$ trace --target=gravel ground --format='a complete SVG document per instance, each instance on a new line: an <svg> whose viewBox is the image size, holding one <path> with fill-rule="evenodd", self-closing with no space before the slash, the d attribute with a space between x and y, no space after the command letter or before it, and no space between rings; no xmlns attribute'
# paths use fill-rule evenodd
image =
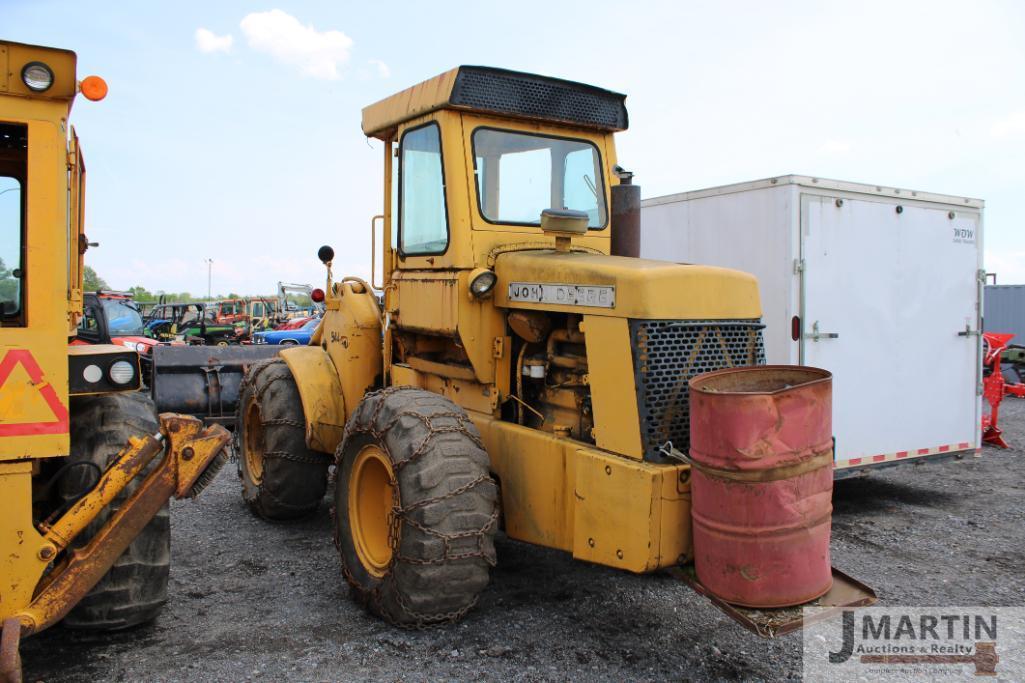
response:
<svg viewBox="0 0 1025 683"><path fill-rule="evenodd" d="M498 566L478 607L457 625L420 631L397 631L370 617L350 602L330 535L326 506L312 521L278 526L254 519L242 503L233 465L229 465L199 500L173 504L173 564L168 607L154 624L115 634L85 634L57 627L22 643L26 681L153 681L516 680L799 680L801 673L800 634L766 642L744 631L677 580L664 576L635 576L571 560L567 555L501 539ZM898 467L836 484L832 543L834 565L874 587L884 603L917 605L1019 605L1025 592L1025 400L1005 400L1003 422L1008 440L1017 447L1006 451L987 447L981 457L935 465Z"/></svg>

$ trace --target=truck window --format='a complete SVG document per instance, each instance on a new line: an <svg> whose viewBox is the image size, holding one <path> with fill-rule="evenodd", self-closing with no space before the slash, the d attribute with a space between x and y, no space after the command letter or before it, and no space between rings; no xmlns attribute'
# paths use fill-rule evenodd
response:
<svg viewBox="0 0 1025 683"><path fill-rule="evenodd" d="M539 226L541 212L548 208L580 210L589 215L589 229L603 229L607 223L601 159L597 148L588 141L506 131L479 127L473 134L476 188L481 215L487 222Z"/></svg>
<svg viewBox="0 0 1025 683"><path fill-rule="evenodd" d="M437 124L432 123L403 133L400 145L401 166L400 170L399 225L401 251L405 254L439 254L446 251L448 244L448 229L444 190L444 179L439 128Z"/></svg>
<svg viewBox="0 0 1025 683"><path fill-rule="evenodd" d="M3 318L17 317L21 310L21 262L22 212L22 186L18 179L8 176L0 176L0 302Z"/></svg>
<svg viewBox="0 0 1025 683"><path fill-rule="evenodd" d="M24 287L23 282L24 272L23 253L25 222L25 179L27 163L27 126L0 123L0 325L24 325Z"/></svg>
<svg viewBox="0 0 1025 683"><path fill-rule="evenodd" d="M77 335L82 338L88 341L98 341L99 335L99 324L96 307L87 304L84 308L83 315L79 321Z"/></svg>

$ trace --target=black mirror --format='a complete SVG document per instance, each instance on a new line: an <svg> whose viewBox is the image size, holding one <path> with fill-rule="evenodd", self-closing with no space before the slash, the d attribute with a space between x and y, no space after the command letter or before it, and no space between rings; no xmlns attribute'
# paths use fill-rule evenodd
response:
<svg viewBox="0 0 1025 683"><path fill-rule="evenodd" d="M324 245L318 250L317 255L320 260L325 264L333 261L334 256L334 252L333 248L327 245Z"/></svg>

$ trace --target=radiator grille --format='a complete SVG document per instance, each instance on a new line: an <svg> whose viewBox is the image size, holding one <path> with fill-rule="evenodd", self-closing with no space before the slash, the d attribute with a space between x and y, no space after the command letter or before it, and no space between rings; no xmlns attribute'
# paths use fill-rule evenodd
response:
<svg viewBox="0 0 1025 683"><path fill-rule="evenodd" d="M483 67L462 66L459 71L450 98L452 105L542 119L573 122L582 125L614 130L626 129L628 124L623 95L587 85L552 78Z"/></svg>
<svg viewBox="0 0 1025 683"><path fill-rule="evenodd" d="M765 364L765 357L761 323L756 320L683 321L678 320L631 320L630 325L637 396L641 425L641 434L645 460L660 462L665 460L658 449L669 440L676 448L685 452L689 447L689 429L690 425L688 381L698 374L723 368Z"/></svg>

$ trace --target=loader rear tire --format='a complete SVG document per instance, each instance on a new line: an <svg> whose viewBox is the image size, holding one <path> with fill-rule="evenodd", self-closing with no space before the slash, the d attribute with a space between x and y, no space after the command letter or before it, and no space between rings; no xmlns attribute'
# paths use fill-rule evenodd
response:
<svg viewBox="0 0 1025 683"><path fill-rule="evenodd" d="M166 601L170 562L170 529L169 504L163 507L129 546L105 575L64 619L64 624L75 629L116 630L132 627L154 619ZM127 443L130 436L154 435L159 429L156 408L148 396L140 392L72 398L70 423L71 451L69 462L92 462L102 471ZM145 475L139 475L72 541L71 548L84 546L140 485ZM73 467L67 471L58 486L58 494L65 503L77 498L97 481L95 468ZM147 473L159 463L159 456L145 469Z"/></svg>
<svg viewBox="0 0 1025 683"><path fill-rule="evenodd" d="M330 456L308 449L305 438L305 420L298 388L289 368L281 358L275 358L252 365L248 373L240 397L237 425L238 472L242 483L243 499L258 516L271 521L306 518L317 510L327 489L327 471L331 461Z"/></svg>
<svg viewBox="0 0 1025 683"><path fill-rule="evenodd" d="M489 459L476 428L462 409L440 395L407 386L367 394L347 423L345 436L336 453L333 522L344 575L352 588L353 597L371 613L397 626L413 627L457 621L474 606L489 581L490 568L496 564L494 540L498 516L497 486L489 474Z"/></svg>

